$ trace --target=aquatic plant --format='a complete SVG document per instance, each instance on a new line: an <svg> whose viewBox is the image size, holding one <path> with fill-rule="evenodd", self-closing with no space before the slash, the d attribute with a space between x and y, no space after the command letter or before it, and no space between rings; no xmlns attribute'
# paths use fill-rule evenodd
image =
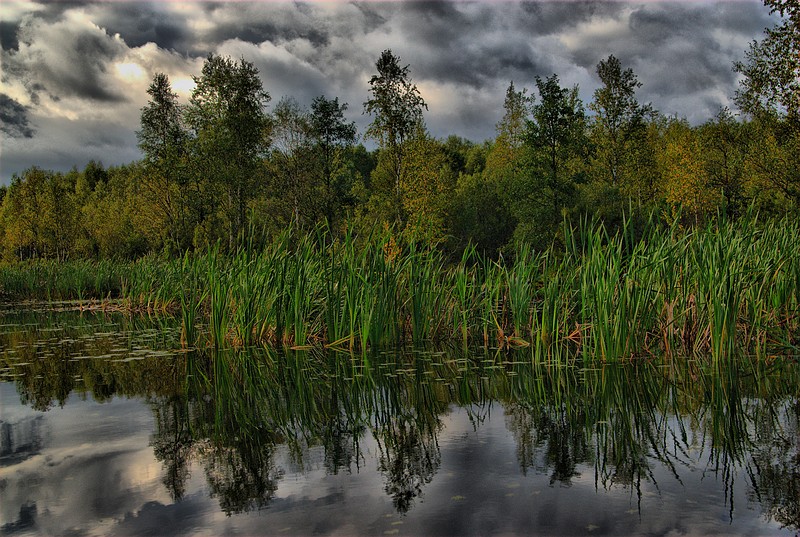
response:
<svg viewBox="0 0 800 537"><path fill-rule="evenodd" d="M719 362L742 350L756 354L797 352L800 329L800 226L792 219L764 222L749 217L737 222L721 221L690 230L652 220L636 229L627 221L619 233L609 234L601 223L581 219L575 226L565 221L562 247L537 252L522 244L509 259L488 259L469 247L458 262L447 263L439 250L422 244L398 242L391 229L359 236L351 230L336 239L323 227L308 235L289 229L261 248L250 244L233 255L214 250L188 254L172 262L149 257L132 263L78 261L59 264L43 262L1 266L2 296L86 300L119 297L131 311L180 312L186 346L245 347L254 345L325 346L355 350L396 346L405 342L460 341L462 345L533 346L532 360L560 361L570 355L562 349L578 349L585 360L618 361L649 354L705 354Z"/></svg>

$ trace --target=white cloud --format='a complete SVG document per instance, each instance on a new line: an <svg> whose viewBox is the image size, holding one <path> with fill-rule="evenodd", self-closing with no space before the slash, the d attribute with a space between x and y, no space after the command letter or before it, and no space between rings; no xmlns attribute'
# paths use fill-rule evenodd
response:
<svg viewBox="0 0 800 537"><path fill-rule="evenodd" d="M38 3L24 0L9 0L0 4L0 20L11 22L19 21L25 16L44 10L44 6Z"/></svg>
<svg viewBox="0 0 800 537"><path fill-rule="evenodd" d="M18 47L2 50L3 92L26 112L37 134L23 144L4 139L2 182L11 174L34 164L63 169L96 157L111 165L139 157L134 141L141 108L147 101L146 90L156 71L167 73L181 99L187 101L209 51L254 62L274 102L289 94L305 105L321 93L349 104L348 116L363 130L370 118L361 114L363 102L368 98L368 81L380 52L388 47L411 67L411 74L431 107L425 118L431 131L438 136L456 134L478 140L491 137L502 112L503 95L509 81L533 89L535 77L557 73L563 86L580 85L581 96L587 104L599 83L594 70L598 61L613 53L634 70L642 84L640 99L658 108L701 123L729 100L737 86L730 65L772 20L758 0L737 2L647 3L546 2L320 3L257 2L199 3L194 2L61 4L4 1L0 8L3 21L18 24ZM91 154L93 137L101 154Z"/></svg>

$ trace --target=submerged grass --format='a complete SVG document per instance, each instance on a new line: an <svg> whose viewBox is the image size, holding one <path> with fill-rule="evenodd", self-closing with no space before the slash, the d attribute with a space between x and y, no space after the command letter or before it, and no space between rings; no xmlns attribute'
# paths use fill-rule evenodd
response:
<svg viewBox="0 0 800 537"><path fill-rule="evenodd" d="M583 221L574 227L565 225L564 248L537 252L522 246L511 262L489 259L468 248L458 262L447 264L439 251L413 243L399 247L390 230L360 238L351 232L334 241L324 228L309 236L287 231L262 250L249 246L232 256L213 249L168 263L150 258L127 264L110 262L30 263L0 267L0 289L4 296L57 300L119 297L132 310L180 312L185 346L234 347L261 344L277 346L325 346L349 351L444 340L491 346L531 346L532 361L560 362L577 349L588 360L616 361L649 354L706 354L714 361L724 360L740 351L764 356L771 353L797 353L800 342L800 227L789 218L764 224L752 219L734 223L720 222L690 231L649 221L637 234L628 222L618 234L608 234L602 225Z"/></svg>

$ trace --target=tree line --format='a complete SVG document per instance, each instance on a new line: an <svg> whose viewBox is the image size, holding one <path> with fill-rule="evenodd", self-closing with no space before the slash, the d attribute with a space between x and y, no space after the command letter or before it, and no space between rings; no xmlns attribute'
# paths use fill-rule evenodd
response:
<svg viewBox="0 0 800 537"><path fill-rule="evenodd" d="M188 103L180 103L167 75L159 72L152 79L137 136L143 159L107 169L93 160L84 169L61 173L31 167L0 189L0 248L4 259L99 257L134 258L152 253L175 254L216 244L233 251L245 241L263 241L288 226L311 231L325 221L334 237L346 230L393 229L399 239L424 241L456 256L470 244L492 257L522 241L541 249L558 240L564 218L598 218L613 230L626 218L655 213L668 222L697 225L722 214L734 219L753 209L767 215L799 211L800 203L800 14L796 0L765 0L783 21L747 50L744 61L733 65L743 80L734 100L742 114L723 109L699 127L660 113L636 97L641 84L633 71L611 55L596 65L601 85L585 106L576 87L565 87L557 75L534 79L531 91L509 84L495 138L479 144L454 135L440 140L428 133L423 116L428 107L400 58L386 49L377 60L363 111L373 120L362 135L344 116L349 104L321 95L307 107L285 96L268 111L271 100L251 62L214 55L207 57Z"/></svg>

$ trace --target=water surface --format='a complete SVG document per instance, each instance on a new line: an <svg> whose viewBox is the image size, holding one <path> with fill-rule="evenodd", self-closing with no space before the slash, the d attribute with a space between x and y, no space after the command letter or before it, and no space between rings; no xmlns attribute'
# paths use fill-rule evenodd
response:
<svg viewBox="0 0 800 537"><path fill-rule="evenodd" d="M721 367L700 359L673 361L645 360L619 365L591 366L532 363L530 351L427 349L352 355L314 351L182 352L174 321L26 307L7 307L0 317L0 532L5 535L285 535L336 534L402 535L527 534L569 535L682 534L794 535L800 527L799 373L793 359L751 360L743 357Z"/></svg>

